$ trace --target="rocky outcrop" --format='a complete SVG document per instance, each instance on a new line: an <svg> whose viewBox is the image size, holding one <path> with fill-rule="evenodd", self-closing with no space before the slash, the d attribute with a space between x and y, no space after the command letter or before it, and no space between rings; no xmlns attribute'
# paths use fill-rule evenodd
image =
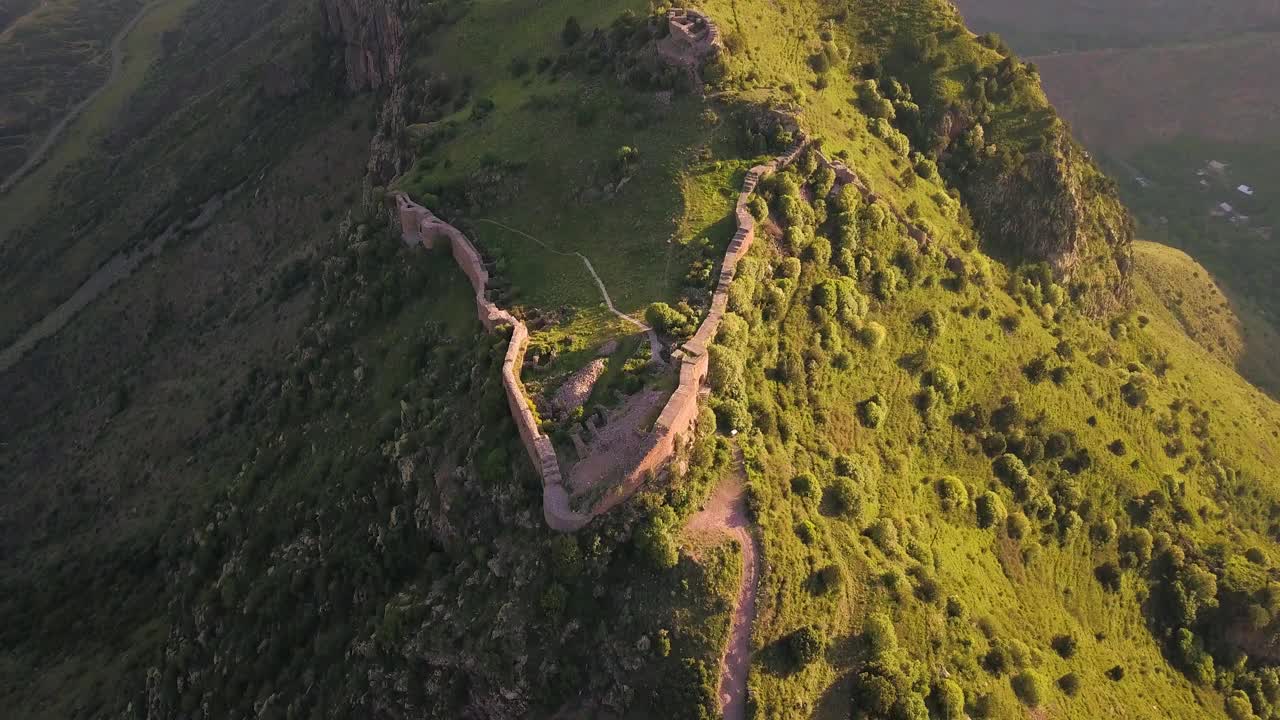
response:
<svg viewBox="0 0 1280 720"><path fill-rule="evenodd" d="M337 43L347 89L352 92L377 89L391 85L399 70L403 55L405 35L399 0L322 0L323 27L325 34Z"/></svg>
<svg viewBox="0 0 1280 720"><path fill-rule="evenodd" d="M567 379L555 394L552 405L559 411L567 414L576 411L585 404L597 382L604 372L606 367L606 361L602 358L597 358L581 368Z"/></svg>
<svg viewBox="0 0 1280 720"><path fill-rule="evenodd" d="M1086 154L1061 131L1045 148L1029 155L1014 169L987 168L969 183L966 200L984 237L998 252L1018 260L1048 263L1061 281L1074 287L1074 293L1087 311L1103 312L1128 299L1128 278L1132 269L1133 221L1116 196L1113 186L1092 164Z"/></svg>

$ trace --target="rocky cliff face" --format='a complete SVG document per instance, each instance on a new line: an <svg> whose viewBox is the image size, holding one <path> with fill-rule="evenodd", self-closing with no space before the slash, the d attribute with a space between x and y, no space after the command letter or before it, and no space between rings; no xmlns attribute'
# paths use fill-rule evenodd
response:
<svg viewBox="0 0 1280 720"><path fill-rule="evenodd" d="M398 73L402 58L405 39L402 3L397 0L321 0L325 34L338 43L347 87L351 92L378 89L390 84Z"/></svg>
<svg viewBox="0 0 1280 720"><path fill-rule="evenodd" d="M1102 312L1124 302L1128 294L1128 277L1132 268L1133 221L1116 196L1112 183L1094 167L1084 152L1064 133L1059 133L1045 148L1026 156L1022 163L1012 169L987 168L970 184L968 198L976 222L997 251L1031 262L1047 262L1062 281L1071 286L1088 311Z"/></svg>

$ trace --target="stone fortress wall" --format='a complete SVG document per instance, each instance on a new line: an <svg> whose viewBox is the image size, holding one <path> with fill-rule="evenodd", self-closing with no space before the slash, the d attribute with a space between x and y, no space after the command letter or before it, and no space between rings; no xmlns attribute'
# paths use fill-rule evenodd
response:
<svg viewBox="0 0 1280 720"><path fill-rule="evenodd" d="M480 254L463 233L400 193L393 193L404 242L433 248L439 239L449 243L455 261L471 282L481 323L490 332L507 325L513 330L502 368L502 381L512 416L527 452L542 480L544 491L544 517L550 528L564 532L575 531L632 496L646 480L660 472L673 458L694 427L709 368L709 351L727 307L729 287L735 277L737 265L755 240L756 222L747 205L759 181L794 162L808 145L803 138L788 152L763 165L753 167L747 174L734 209L737 228L724 257L709 310L694 336L673 354L679 364L679 383L663 408L653 428L641 442L641 460L587 512L573 511L553 443L539 428L519 374L529 337L525 323L487 299L489 273ZM818 162L835 170L838 185L853 184L869 204L880 200L852 169L817 152ZM930 239L892 206L891 210L915 240L926 246Z"/></svg>
<svg viewBox="0 0 1280 720"><path fill-rule="evenodd" d="M512 327L512 334L502 366L502 382L510 410L523 444L542 480L544 491L544 517L549 526L559 531L573 531L588 523L591 517L572 512L552 441L540 431L521 382L520 371L529 336L527 326L512 314L487 299L489 274L481 256L469 239L455 227L441 220L425 208L413 202L402 192L393 194L403 239L407 244L420 244L431 250L440 238L449 243L454 260L470 281L474 291L479 319L487 331L492 332L505 325Z"/></svg>
<svg viewBox="0 0 1280 720"><path fill-rule="evenodd" d="M653 428L640 442L640 459L617 486L609 489L587 512L573 511L555 449L549 437L541 433L519 374L529 337L525 323L487 299L489 273L478 250L463 233L397 191L393 196L404 242L433 248L439 238L449 243L454 259L473 285L480 322L490 333L505 325L513 329L502 369L502 380L511 413L526 451L542 479L544 518L550 528L564 532L575 531L632 496L646 480L658 474L673 458L694 427L709 368L708 348L714 339L727 308L728 292L739 262L754 241L756 221L746 206L759 181L795 161L807 145L802 134L799 142L785 154L748 171L734 209L737 229L724 257L708 314L693 337L673 354L679 364L679 384L666 403ZM669 61L679 65L695 66L722 49L719 29L706 15L691 9L672 9L668 14L670 34L659 44L659 52ZM835 171L838 185L853 184L869 204L880 200L854 171L838 160L833 161L817 150L817 161ZM887 206L923 249L930 239L892 205Z"/></svg>
<svg viewBox="0 0 1280 720"><path fill-rule="evenodd" d="M729 287L735 277L737 264L747 253L755 238L755 219L746 205L759 181L795 161L806 145L803 140L786 153L764 165L753 167L746 176L735 207L737 229L723 259L719 276L708 313L693 337L675 353L679 360L679 383L663 409L648 440L645 454L634 470L629 473L620 487L604 499L596 509L602 513L628 498L648 477L657 473L669 462L693 428L699 412L699 402L709 369L709 347L716 335L727 307Z"/></svg>
<svg viewBox="0 0 1280 720"><path fill-rule="evenodd" d="M464 234L400 192L393 193L403 241L431 249L442 239L449 244L454 259L474 288L479 320L490 333L507 324L513 329L502 370L503 385L512 416L529 457L542 478L544 493L544 517L551 529L572 532L629 498L649 477L659 472L671 459L694 426L709 365L708 347L714 338L727 306L728 288L735 275L736 265L749 249L755 237L755 221L746 205L759 180L794 161L804 147L802 142L786 154L764 165L754 167L747 175L734 210L738 228L725 255L710 310L694 336L676 354L679 358L679 382L645 441L642 460L586 514L572 510L552 441L539 429L519 375L528 341L527 325L486 298L490 275L479 252Z"/></svg>
<svg viewBox="0 0 1280 720"><path fill-rule="evenodd" d="M697 10L685 8L675 8L667 11L668 34L657 42L657 52L663 60L673 65L685 68L696 75L697 68L723 50L723 43L718 26L705 14Z"/></svg>

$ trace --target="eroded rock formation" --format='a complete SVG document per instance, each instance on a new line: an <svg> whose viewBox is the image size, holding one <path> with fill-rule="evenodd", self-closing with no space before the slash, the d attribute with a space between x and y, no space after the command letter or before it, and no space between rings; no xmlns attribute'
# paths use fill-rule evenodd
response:
<svg viewBox="0 0 1280 720"><path fill-rule="evenodd" d="M1047 263L1061 281L1071 286L1085 310L1098 315L1127 300L1132 263L1132 247L1135 234L1134 223L1103 175L1093 168L1086 154L1061 130L1044 149L1028 155L1021 164L1003 172L994 164L981 172L970 183L965 197L979 229L997 252L1022 260Z"/></svg>
<svg viewBox="0 0 1280 720"><path fill-rule="evenodd" d="M347 88L352 92L381 88L391 84L398 73L402 59L405 34L402 19L404 15L397 0L321 0L325 35L338 42Z"/></svg>

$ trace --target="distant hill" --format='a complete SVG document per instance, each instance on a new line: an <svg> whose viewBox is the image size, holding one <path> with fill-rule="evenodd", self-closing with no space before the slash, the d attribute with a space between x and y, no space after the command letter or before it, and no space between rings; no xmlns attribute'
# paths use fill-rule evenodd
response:
<svg viewBox="0 0 1280 720"><path fill-rule="evenodd" d="M1280 134L1275 122L1280 116L1280 86L1270 69L1280 65L1280 34L1252 34L1216 40L1147 48L1058 53L1030 58L1040 69L1046 92L1088 145L1127 156L1136 147L1191 136L1225 143L1275 140Z"/></svg>
<svg viewBox="0 0 1280 720"><path fill-rule="evenodd" d="M1090 0L957 0L956 4L974 30L999 32L1025 55L1104 48L1124 48L1183 42L1196 39L1255 32L1280 31L1280 7L1270 0L1231 0L1209 3L1196 0L1118 0L1114 2L1098 2Z"/></svg>

